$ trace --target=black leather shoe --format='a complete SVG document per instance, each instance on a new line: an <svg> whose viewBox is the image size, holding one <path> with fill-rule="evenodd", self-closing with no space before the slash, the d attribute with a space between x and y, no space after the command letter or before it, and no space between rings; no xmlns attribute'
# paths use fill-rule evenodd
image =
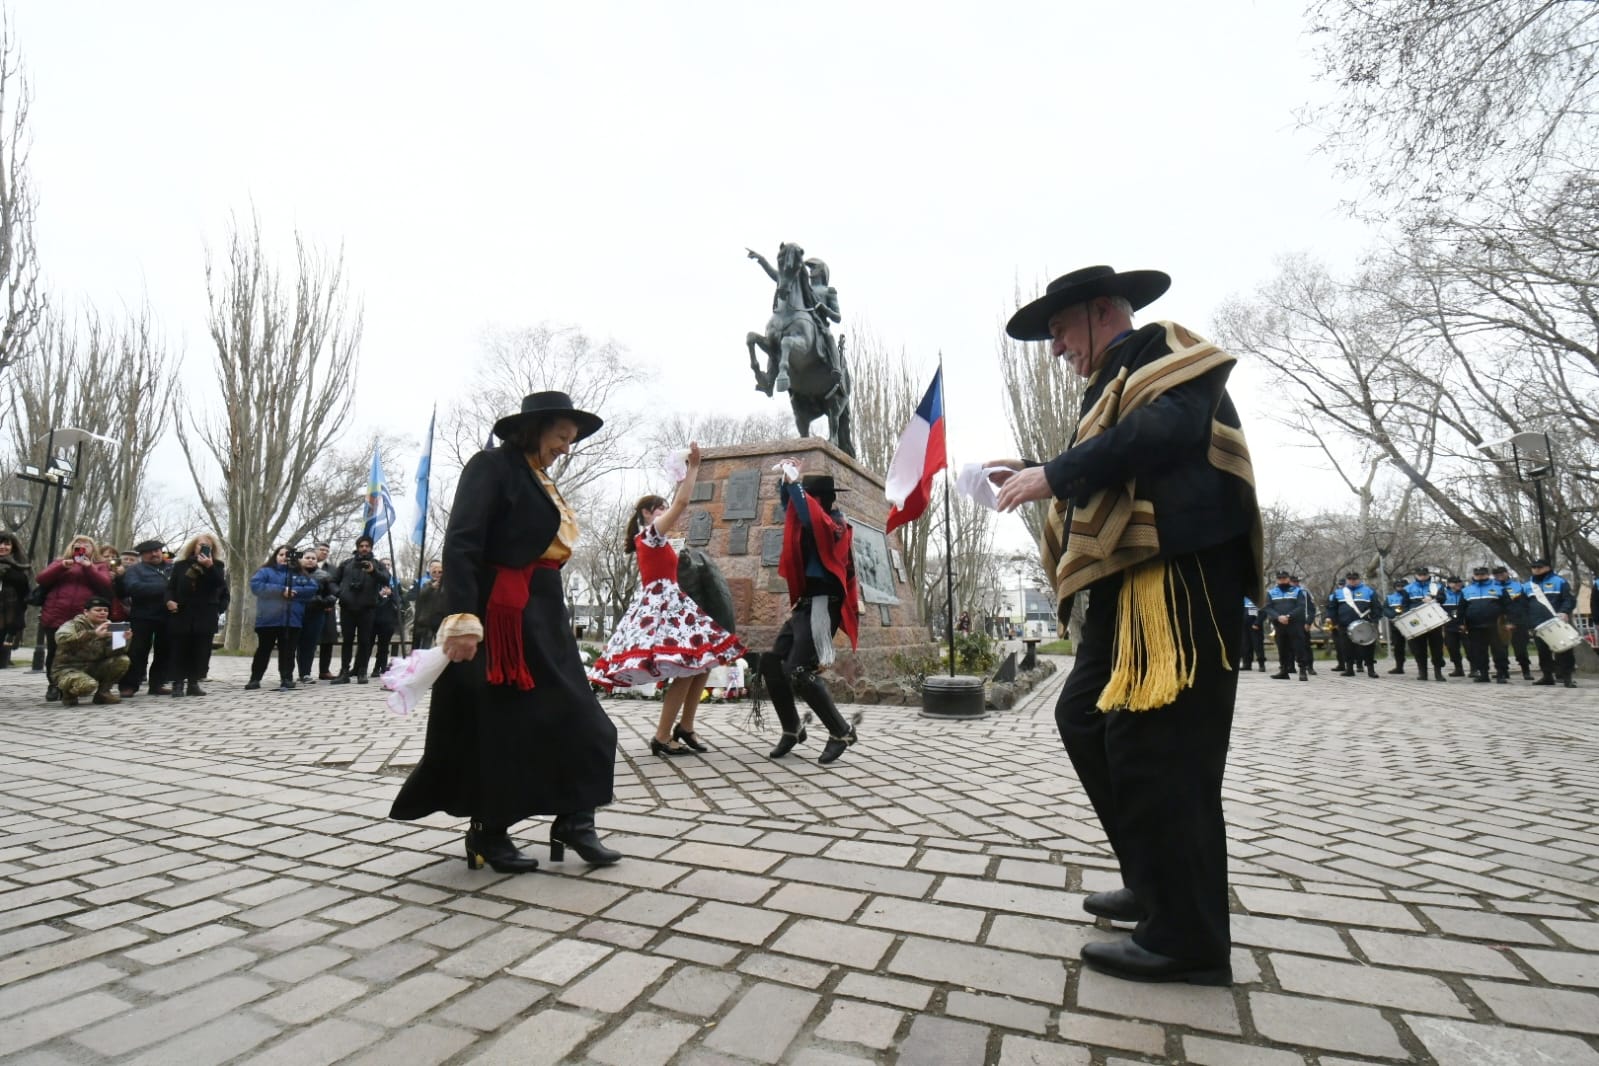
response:
<svg viewBox="0 0 1599 1066"><path fill-rule="evenodd" d="M1577 684L1574 679L1567 677L1562 683L1564 688L1578 688Z"/></svg>
<svg viewBox="0 0 1599 1066"><path fill-rule="evenodd" d="M356 675L356 680L358 684L367 684L369 683L367 674L363 672Z"/></svg>
<svg viewBox="0 0 1599 1066"><path fill-rule="evenodd" d="M1500 675L1502 676L1496 676L1495 682L1501 684L1509 684L1509 676Z"/></svg>
<svg viewBox="0 0 1599 1066"><path fill-rule="evenodd" d="M1115 921L1134 923L1141 921L1147 916L1145 909L1139 904L1131 890L1124 887L1116 890L1090 893L1084 898L1083 904L1084 910L1093 915Z"/></svg>
<svg viewBox="0 0 1599 1066"><path fill-rule="evenodd" d="M261 688L261 682L257 679L252 679L243 687L247 690L257 690Z"/></svg>
<svg viewBox="0 0 1599 1066"><path fill-rule="evenodd" d="M1317 672L1313 664L1309 664L1303 669L1308 670L1308 674L1315 675Z"/></svg>
<svg viewBox="0 0 1599 1066"><path fill-rule="evenodd" d="M1367 676L1374 679L1378 677L1378 674L1374 664L1367 664L1366 671Z"/></svg>
<svg viewBox="0 0 1599 1066"><path fill-rule="evenodd" d="M1139 946L1129 938L1114 942L1090 942L1081 948L1081 957L1085 965L1093 970L1126 980L1145 982L1177 982L1201 985L1228 986L1232 983L1231 963L1223 962L1218 965L1195 964L1154 953Z"/></svg>
<svg viewBox="0 0 1599 1066"><path fill-rule="evenodd" d="M1442 672L1436 673L1435 680L1438 682L1446 682L1446 677Z"/></svg>
<svg viewBox="0 0 1599 1066"><path fill-rule="evenodd" d="M1308 676L1307 671L1303 668L1301 668L1298 676L1300 681L1308 681Z"/></svg>
<svg viewBox="0 0 1599 1066"><path fill-rule="evenodd" d="M612 865L624 857L618 852L604 846L597 834L593 810L557 816L551 824L550 835L550 857L553 862L564 862L564 849L569 846L586 862L592 865Z"/></svg>
<svg viewBox="0 0 1599 1066"><path fill-rule="evenodd" d="M1451 671L1449 676L1459 677L1466 676L1463 668L1457 666Z"/></svg>
<svg viewBox="0 0 1599 1066"><path fill-rule="evenodd" d="M351 682L351 677L347 674L341 674L332 679L330 683L335 685L348 684Z"/></svg>
<svg viewBox="0 0 1599 1066"><path fill-rule="evenodd" d="M1545 675L1532 683L1536 686L1553 686L1555 683L1554 677L1547 675Z"/></svg>
<svg viewBox="0 0 1599 1066"><path fill-rule="evenodd" d="M805 742L809 736L803 725L795 735L784 731L775 747L769 752L769 758L775 759L780 758L788 754L796 744Z"/></svg>
<svg viewBox="0 0 1599 1066"><path fill-rule="evenodd" d="M188 683L187 690L189 696L206 696L205 691L200 688L197 683L192 681Z"/></svg>
<svg viewBox="0 0 1599 1066"><path fill-rule="evenodd" d="M1275 674L1270 675L1272 679L1277 679L1284 680L1291 679L1291 674L1284 672L1280 672Z"/></svg>
<svg viewBox="0 0 1599 1066"><path fill-rule="evenodd" d="M650 741L650 752L655 755L672 756L686 755L691 753L688 748L665 743L652 737Z"/></svg>
<svg viewBox="0 0 1599 1066"><path fill-rule="evenodd" d="M1401 675L1405 673L1405 669L1402 667L1394 667L1385 672L1389 674L1394 675Z"/></svg>
<svg viewBox="0 0 1599 1066"><path fill-rule="evenodd" d="M1524 680L1533 680L1533 674L1530 667L1521 667L1522 676Z"/></svg>
<svg viewBox="0 0 1599 1066"><path fill-rule="evenodd" d="M674 740L679 741L695 752L703 753L713 750L701 742L694 731L682 729L681 725L674 725L672 736Z"/></svg>
<svg viewBox="0 0 1599 1066"><path fill-rule="evenodd" d="M478 823L473 823L466 833L465 842L466 861L470 869L479 870L486 864L497 872L513 874L537 871L539 865L538 860L518 851L508 835L502 832L494 836L487 835Z"/></svg>
<svg viewBox="0 0 1599 1066"><path fill-rule="evenodd" d="M849 746L853 745L857 741L856 731L852 728L847 735L840 737L830 736L822 752L817 761L819 765L827 765L837 760Z"/></svg>

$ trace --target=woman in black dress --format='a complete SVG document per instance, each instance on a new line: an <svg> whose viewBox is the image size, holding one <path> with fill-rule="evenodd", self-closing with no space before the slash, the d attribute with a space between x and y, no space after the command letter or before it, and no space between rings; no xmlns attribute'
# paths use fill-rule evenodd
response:
<svg viewBox="0 0 1599 1066"><path fill-rule="evenodd" d="M602 844L595 830L594 809L612 801L616 730L591 691L567 615L559 570L576 542L578 526L548 471L573 445L601 428L601 418L575 408L565 392L542 392L525 397L520 412L497 421L493 431L504 443L474 456L462 471L452 505L443 554L447 616L438 628L438 643L451 662L433 689L424 753L394 802L390 817L410 821L438 811L472 819L464 841L468 866L513 874L537 869L537 860L518 851L508 834L509 825L533 815L551 814L550 859L560 862L568 845L590 864L612 864L622 857Z"/></svg>
<svg viewBox="0 0 1599 1066"><path fill-rule="evenodd" d="M227 577L217 540L206 532L189 540L175 562L168 580L168 637L173 649L170 658L172 697L206 695L198 683L206 676L213 640L219 626L220 617L228 602Z"/></svg>

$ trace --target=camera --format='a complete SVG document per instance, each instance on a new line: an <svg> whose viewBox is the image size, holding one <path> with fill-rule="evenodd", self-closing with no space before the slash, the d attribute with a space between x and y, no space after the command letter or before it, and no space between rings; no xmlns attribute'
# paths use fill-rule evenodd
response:
<svg viewBox="0 0 1599 1066"><path fill-rule="evenodd" d="M286 548L286 559L289 564L294 564L299 562L305 553L301 550L293 547Z"/></svg>
<svg viewBox="0 0 1599 1066"><path fill-rule="evenodd" d="M198 556L202 558L212 558L212 550L210 546L206 545L201 545L198 550Z"/></svg>

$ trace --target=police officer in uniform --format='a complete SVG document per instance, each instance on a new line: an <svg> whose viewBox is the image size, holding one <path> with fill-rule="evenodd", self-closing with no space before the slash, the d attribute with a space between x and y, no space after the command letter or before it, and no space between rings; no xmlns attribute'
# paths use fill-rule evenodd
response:
<svg viewBox="0 0 1599 1066"><path fill-rule="evenodd" d="M1276 584L1268 588L1265 615L1272 622L1279 658L1279 671L1271 677L1275 679L1291 679L1293 667L1297 664L1299 680L1308 681L1307 668L1309 656L1307 631L1308 617L1311 607L1308 593L1293 584L1289 572L1279 570L1276 575Z"/></svg>
<svg viewBox="0 0 1599 1066"><path fill-rule="evenodd" d="M1445 681L1444 666L1444 641L1446 624L1410 641L1410 651L1417 664L1419 680L1427 681L1429 653L1433 665L1435 678L1439 682ZM1429 568L1425 566L1417 566L1414 571L1415 579L1404 587L1406 610L1414 610L1429 602L1442 602L1446 591L1439 583L1431 580Z"/></svg>
<svg viewBox="0 0 1599 1066"><path fill-rule="evenodd" d="M1313 649L1310 639L1310 633L1318 619L1318 612L1313 598L1308 589L1304 588L1299 575L1290 575L1289 580L1292 586L1302 594L1304 600L1305 620L1303 627L1304 637L1301 648L1300 668L1312 675L1316 674Z"/></svg>
<svg viewBox="0 0 1599 1066"><path fill-rule="evenodd" d="M1364 666L1367 676L1374 678L1378 677L1375 666L1376 643L1361 645L1348 637L1348 628L1358 621L1369 621L1374 627L1383 607L1376 591L1364 583L1358 571L1350 570L1336 599L1338 625L1345 633L1345 666L1342 676L1355 677L1360 667Z"/></svg>
<svg viewBox="0 0 1599 1066"><path fill-rule="evenodd" d="M1450 676L1465 677L1463 649L1465 642L1466 630L1464 618L1464 602L1462 597L1464 580L1457 576L1449 576L1447 580L1442 602L1451 619L1443 628L1445 644L1450 659L1453 665Z"/></svg>
<svg viewBox="0 0 1599 1066"><path fill-rule="evenodd" d="M1527 585L1512 577L1506 565L1496 565L1492 571L1492 577L1505 588L1510 600L1506 616L1509 629L1510 652L1520 667L1524 679L1530 681L1533 677L1529 652L1530 623L1527 598L1530 594L1530 589Z"/></svg>
<svg viewBox="0 0 1599 1066"><path fill-rule="evenodd" d="M1575 590L1565 578L1553 572L1547 559L1539 558L1531 563L1532 581L1525 583L1526 627L1528 631L1557 615L1568 622L1576 608ZM1569 688L1577 687L1573 676L1575 669L1575 653L1571 649L1554 654L1542 639L1535 638L1538 646L1540 678L1534 684L1542 686L1554 685L1556 681Z"/></svg>
<svg viewBox="0 0 1599 1066"><path fill-rule="evenodd" d="M1253 669L1253 663L1258 662L1262 673L1266 667L1265 645L1262 613L1250 597L1246 596L1243 598L1244 614L1244 633L1242 669L1248 671Z"/></svg>
<svg viewBox="0 0 1599 1066"><path fill-rule="evenodd" d="M1347 674L1351 668L1348 640L1339 622L1341 612L1339 605L1342 591L1346 582L1344 578L1339 578L1327 599L1325 607L1325 616L1332 635L1336 657L1335 672Z"/></svg>
<svg viewBox="0 0 1599 1066"><path fill-rule="evenodd" d="M1386 595L1384 614L1391 622L1406 610L1406 597L1405 590L1408 583L1401 579L1394 579L1393 590ZM1395 665L1387 673L1401 675L1405 673L1406 651L1406 644L1397 627L1390 624L1389 630L1391 654Z"/></svg>
<svg viewBox="0 0 1599 1066"><path fill-rule="evenodd" d="M1500 624L1507 614L1511 603L1509 594L1501 584L1491 578L1488 566L1478 566L1473 569L1473 580L1462 589L1463 619L1467 630L1468 650L1474 683L1489 682L1488 667L1491 652L1497 682L1503 684L1509 681L1509 659L1506 644L1500 630Z"/></svg>

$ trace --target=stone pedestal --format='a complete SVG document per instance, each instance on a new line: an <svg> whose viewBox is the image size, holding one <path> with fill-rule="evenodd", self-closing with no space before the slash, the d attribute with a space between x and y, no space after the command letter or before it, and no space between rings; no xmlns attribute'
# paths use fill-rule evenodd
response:
<svg viewBox="0 0 1599 1066"><path fill-rule="evenodd" d="M834 641L837 657L827 676L836 700L843 702L901 702L904 696L888 659L897 652L922 655L933 649L906 571L899 535L883 533L888 508L881 478L821 438L800 438L703 449L699 478L684 520L688 545L702 547L721 569L733 594L740 635L754 652L768 650L791 608L787 586L777 571L784 521L777 489L782 475L773 469L784 456L798 459L803 473L831 475L839 489L837 504L854 528L854 560L861 587L859 651L851 652L842 631Z"/></svg>

